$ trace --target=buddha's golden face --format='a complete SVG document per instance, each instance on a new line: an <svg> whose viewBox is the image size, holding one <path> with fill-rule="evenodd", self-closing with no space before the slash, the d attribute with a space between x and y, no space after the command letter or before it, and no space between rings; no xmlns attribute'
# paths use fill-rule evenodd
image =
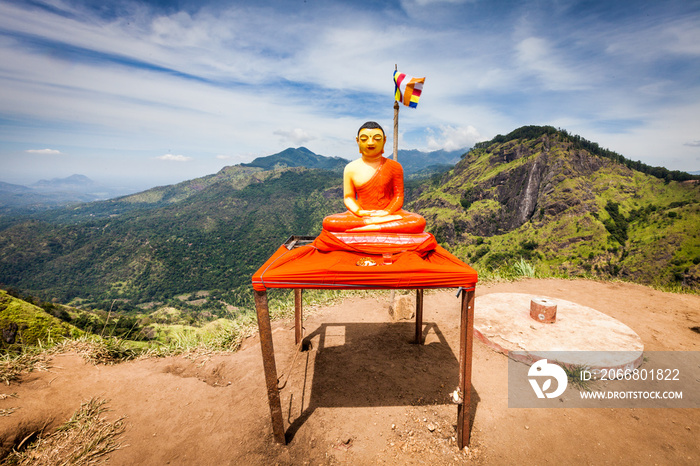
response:
<svg viewBox="0 0 700 466"><path fill-rule="evenodd" d="M383 155L386 138L381 129L373 129L363 128L356 139L357 140L360 152L364 156L373 158Z"/></svg>

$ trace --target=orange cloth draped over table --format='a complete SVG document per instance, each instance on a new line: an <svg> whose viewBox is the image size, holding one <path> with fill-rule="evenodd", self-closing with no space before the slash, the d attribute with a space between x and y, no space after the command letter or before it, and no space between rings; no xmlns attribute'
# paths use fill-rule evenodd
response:
<svg viewBox="0 0 700 466"><path fill-rule="evenodd" d="M407 212L402 209L404 197L403 170L400 164L393 160L382 157L382 162L371 179L361 186L355 187L358 203L366 210L386 210L392 215L400 215L403 219L376 224L382 232L410 233L422 233L426 225L425 219L418 214ZM332 232L350 232L355 228L366 226L365 218L358 216L349 211L343 213L334 214L324 218L322 226L324 230Z"/></svg>
<svg viewBox="0 0 700 466"><path fill-rule="evenodd" d="M269 288L329 288L344 289L361 288L365 289L418 288L443 288L458 287L473 288L477 282L477 272L434 242L431 234L424 244L414 250L394 253L390 265L383 264L381 255L371 257L377 265L371 266L357 266L359 260L367 256L366 252L346 250L333 250L333 238L329 239L329 252L323 251L312 244L299 247L290 250L283 245L256 271L252 278L253 289L263 291Z"/></svg>

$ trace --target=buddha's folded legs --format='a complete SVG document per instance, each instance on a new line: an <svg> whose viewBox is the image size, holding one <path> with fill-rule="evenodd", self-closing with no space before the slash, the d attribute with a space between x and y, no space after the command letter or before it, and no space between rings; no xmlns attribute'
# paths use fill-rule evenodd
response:
<svg viewBox="0 0 700 466"><path fill-rule="evenodd" d="M400 216L400 219L382 223L368 223L364 217L359 217L348 211L343 213L334 214L324 218L323 223L323 229L332 232L374 231L402 233L421 233L425 230L426 223L425 219L418 214L409 212L403 210L399 210L393 214Z"/></svg>

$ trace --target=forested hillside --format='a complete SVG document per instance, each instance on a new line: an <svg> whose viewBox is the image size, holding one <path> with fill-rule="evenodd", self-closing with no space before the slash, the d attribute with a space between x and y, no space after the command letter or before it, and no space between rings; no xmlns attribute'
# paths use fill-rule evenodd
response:
<svg viewBox="0 0 700 466"><path fill-rule="evenodd" d="M448 173L406 182L407 208L425 215L429 229L448 249L484 274L523 260L542 273L567 276L619 277L639 282L697 290L700 282L700 188L695 180L675 181L675 172L647 169L650 175L629 167L630 162L581 138L550 127L527 127L476 145ZM223 307L250 302L250 276L289 235L318 235L324 215L344 211L340 172L301 168L264 169L237 165L213 175L117 199L74 206L25 217L0 216L0 287L13 288L46 300L126 310L156 302L187 307L176 296L210 292L214 315Z"/></svg>
<svg viewBox="0 0 700 466"><path fill-rule="evenodd" d="M700 189L696 176L630 161L593 143L551 127L523 127L505 136L498 136L491 141L477 144L439 183L423 191L412 207L424 215L436 237L453 251L479 269L493 269L523 258L554 274L625 278L642 283L661 285L674 285L698 290L700 283Z"/></svg>
<svg viewBox="0 0 700 466"><path fill-rule="evenodd" d="M161 188L119 200L84 205L70 210L53 212L12 226L0 232L0 279L4 286L19 288L47 299L53 297L64 303L78 297L91 301L125 297L136 303L155 300L164 301L178 294L204 290L231 290L249 282L253 272L290 234L313 234L318 232L323 215L342 209L339 174L330 172L296 168L251 174L245 183L240 180L201 181L206 187L196 191L191 183L175 188Z"/></svg>

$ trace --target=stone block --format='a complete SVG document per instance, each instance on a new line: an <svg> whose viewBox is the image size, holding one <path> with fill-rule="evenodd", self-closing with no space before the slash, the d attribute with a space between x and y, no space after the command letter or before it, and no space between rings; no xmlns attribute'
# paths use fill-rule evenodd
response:
<svg viewBox="0 0 700 466"><path fill-rule="evenodd" d="M415 315L416 301L415 295L400 295L396 294L390 306L389 312L392 320L395 321L412 319Z"/></svg>

